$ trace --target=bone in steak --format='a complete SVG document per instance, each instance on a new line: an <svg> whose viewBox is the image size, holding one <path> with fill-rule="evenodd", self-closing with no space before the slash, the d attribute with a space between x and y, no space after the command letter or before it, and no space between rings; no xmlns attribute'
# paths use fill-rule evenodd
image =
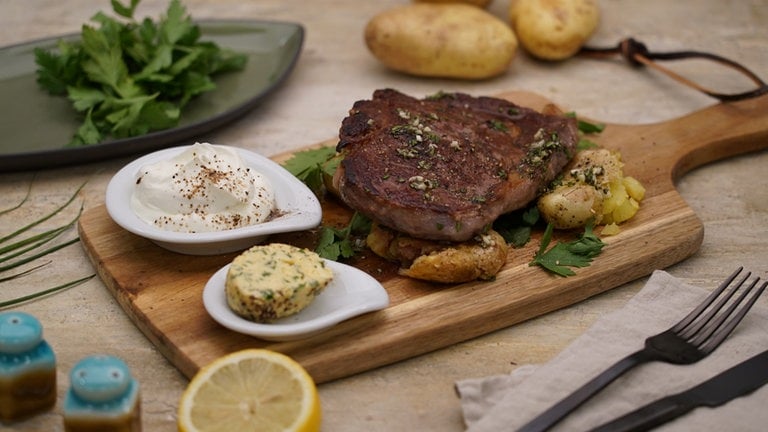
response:
<svg viewBox="0 0 768 432"><path fill-rule="evenodd" d="M422 99L417 99L391 89L375 90L372 100L357 101L341 125L337 149L344 156L333 180L346 204L381 224L414 237L434 240L465 241L486 229L500 215L526 206L554 179L573 154L578 139L576 121L559 113L543 114L498 98L472 96L460 93L442 93Z"/></svg>

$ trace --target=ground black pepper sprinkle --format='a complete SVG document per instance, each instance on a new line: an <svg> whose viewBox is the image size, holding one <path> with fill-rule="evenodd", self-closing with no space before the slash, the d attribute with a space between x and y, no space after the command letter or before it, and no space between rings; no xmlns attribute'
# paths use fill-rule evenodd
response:
<svg viewBox="0 0 768 432"><path fill-rule="evenodd" d="M152 223L164 229L180 232L195 232L227 230L264 222L275 212L273 192L266 178L247 167L236 153L208 144L196 144L193 149L177 157L172 164L162 163L148 167L137 180L137 188L141 188L139 195L149 202L142 203L153 212ZM174 172L169 175L165 171L167 166ZM163 180L164 174L168 180Z"/></svg>

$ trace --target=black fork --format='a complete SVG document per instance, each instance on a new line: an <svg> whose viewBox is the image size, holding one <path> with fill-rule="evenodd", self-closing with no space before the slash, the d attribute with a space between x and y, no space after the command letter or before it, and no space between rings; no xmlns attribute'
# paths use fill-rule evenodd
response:
<svg viewBox="0 0 768 432"><path fill-rule="evenodd" d="M718 347L741 321L766 288L768 282L764 282L757 290L753 289L758 285L760 278L756 277L727 308L723 309L729 301L751 276L751 272L747 272L734 287L726 292L726 289L744 269L740 267L731 275L699 305L679 322L666 331L646 339L644 348L629 355L619 361L522 427L518 432L531 432L547 430L594 395L627 371L640 364L653 361L658 361L676 364L692 364L704 358ZM753 290L752 295L743 306L739 307Z"/></svg>

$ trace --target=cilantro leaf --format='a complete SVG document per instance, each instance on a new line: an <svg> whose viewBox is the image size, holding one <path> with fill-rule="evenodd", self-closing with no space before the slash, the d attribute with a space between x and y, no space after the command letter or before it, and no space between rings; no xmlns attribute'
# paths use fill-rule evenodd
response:
<svg viewBox="0 0 768 432"><path fill-rule="evenodd" d="M575 272L568 267L585 267L589 266L593 259L600 254L605 244L594 234L592 225L588 224L579 239L566 243L558 242L552 249L547 250L552 237L552 233L554 228L552 224L548 224L541 241L540 247L533 260L529 265L538 265L555 274L565 277L575 275Z"/></svg>

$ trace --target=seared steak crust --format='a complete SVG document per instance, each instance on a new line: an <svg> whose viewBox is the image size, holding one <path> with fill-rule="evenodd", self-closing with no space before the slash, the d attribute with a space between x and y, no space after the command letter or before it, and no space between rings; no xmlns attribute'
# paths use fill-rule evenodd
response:
<svg viewBox="0 0 768 432"><path fill-rule="evenodd" d="M423 99L417 99L390 89L374 91L372 100L357 101L341 125L337 150L344 155L334 180L345 204L383 225L417 238L453 241L466 241L485 229L500 215L527 205L554 179L573 154L578 138L575 120L561 115L546 115L498 98L471 96L459 93L443 93Z"/></svg>

